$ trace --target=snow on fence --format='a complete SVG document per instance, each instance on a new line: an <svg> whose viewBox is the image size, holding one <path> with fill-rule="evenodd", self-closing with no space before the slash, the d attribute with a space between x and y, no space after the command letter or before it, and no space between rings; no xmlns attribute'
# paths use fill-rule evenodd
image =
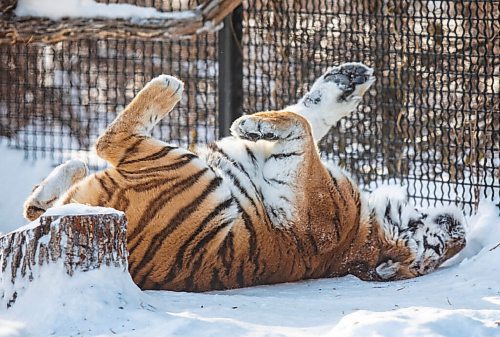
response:
<svg viewBox="0 0 500 337"><path fill-rule="evenodd" d="M415 1L377 0L243 1L243 15L233 15L220 33L222 19L241 1L157 0L88 0L78 2L79 6L98 6L84 11L88 17L117 5L148 6L146 18L137 11L133 18L123 7L112 9L123 18L68 18L60 19L15 17L15 0L1 4L0 33L0 136L8 137L13 146L24 149L27 157L51 155L55 163L76 156L86 156L98 134L149 79L161 73L170 73L180 76L187 84L185 97L178 108L155 131L157 137L188 147L216 139L227 122L219 123L219 111L228 107L224 93L235 87L243 91L243 99L232 102L229 110L251 112L282 107L295 101L327 66L346 61L361 61L376 68L378 80L357 113L341 122L320 144L323 155L345 167L368 189L386 181L406 184L410 197L423 206L451 202L472 212L482 198L500 201L500 23L500 0L486 0L468 2L419 0ZM44 14L52 17L71 16L75 11L69 0L61 12ZM34 6L37 14L43 1L19 0L19 4ZM90 164L99 169L103 165L91 157ZM242 57L238 62L227 62L229 51L232 59ZM232 84L225 85L228 74ZM228 37L237 39L228 44Z"/></svg>

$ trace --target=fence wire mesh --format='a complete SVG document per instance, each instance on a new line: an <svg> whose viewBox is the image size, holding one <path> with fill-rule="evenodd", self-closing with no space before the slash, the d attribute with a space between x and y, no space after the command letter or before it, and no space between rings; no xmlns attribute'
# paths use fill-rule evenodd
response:
<svg viewBox="0 0 500 337"><path fill-rule="evenodd" d="M324 157L343 166L367 189L372 189L384 182L399 183L407 186L410 197L423 206L446 202L457 203L471 212L481 198L499 199L500 193L500 1L350 0L269 1L249 0L244 2L242 54L243 58L243 111L248 112L279 108L295 102L329 66L348 61L360 61L375 67L378 81L366 96L362 107L349 118L342 120L322 142L320 147ZM46 45L15 44L0 46L0 136L8 137L11 145L23 149L28 159L47 155L54 158L54 164L83 153L94 168L101 168L103 164L87 154L97 136L148 80L164 72L180 76L186 82L186 94L179 107L153 132L162 139L190 148L217 138L218 82L217 33L204 33L191 40L171 41L152 41L137 39L89 39ZM126 3L152 7L165 11L193 8L200 3L193 1L114 0L101 2Z"/></svg>
<svg viewBox="0 0 500 337"><path fill-rule="evenodd" d="M337 1L316 0L302 1L272 1L250 0L245 5L243 44L245 63L244 75L245 111L263 110L286 106L295 101L306 92L310 84L330 66L349 61L360 61L375 67L378 80L365 99L365 104L350 118L343 120L323 141L320 147L324 156L345 167L368 190L384 182L401 183L407 186L410 197L422 206L451 202L461 204L471 211L481 198L498 198L500 194L500 129L500 1L404 1L359 0Z"/></svg>
<svg viewBox="0 0 500 337"><path fill-rule="evenodd" d="M8 137L10 145L24 150L27 158L36 158L40 156L51 156L56 164L73 157L79 157L88 161L92 169L104 168L105 163L89 152L98 136L123 108L150 79L163 73L179 75L185 82L185 95L179 105L154 131L155 136L186 147L191 147L214 140L216 136L217 108L217 33L203 33L190 40L170 41L152 41L137 39L114 38L100 39L82 39L75 41L65 41L48 45L17 44L0 46L0 136ZM121 1L100 1L127 3L157 8L164 11L191 9L198 4L193 1Z"/></svg>

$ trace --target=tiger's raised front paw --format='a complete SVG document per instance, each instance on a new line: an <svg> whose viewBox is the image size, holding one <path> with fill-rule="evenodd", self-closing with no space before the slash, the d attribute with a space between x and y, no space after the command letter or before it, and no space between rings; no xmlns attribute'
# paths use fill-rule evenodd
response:
<svg viewBox="0 0 500 337"><path fill-rule="evenodd" d="M283 111L290 111L295 112L305 117L311 123L314 139L317 141L321 140L336 123L342 118L348 115L355 110L361 101L363 95L375 81L373 74L373 69L361 63L346 63L329 69L320 77L316 80L307 94L303 96L297 104L288 107Z"/></svg>
<svg viewBox="0 0 500 337"><path fill-rule="evenodd" d="M342 92L337 96L337 101L342 102L351 99L361 99L361 97L364 93L371 85L375 81L375 77L373 75L373 69L361 63L346 63L330 69L322 76L323 81L327 83L332 83Z"/></svg>

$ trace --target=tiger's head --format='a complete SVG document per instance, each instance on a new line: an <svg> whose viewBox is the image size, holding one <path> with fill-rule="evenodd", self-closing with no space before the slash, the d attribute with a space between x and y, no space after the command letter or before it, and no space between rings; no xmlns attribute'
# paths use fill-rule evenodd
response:
<svg viewBox="0 0 500 337"><path fill-rule="evenodd" d="M374 192L370 200L373 212L382 228L383 241L386 241L391 248L386 251L391 252L382 257L376 269L379 278L383 280L403 279L426 274L438 268L441 264L457 254L465 247L466 241L465 220L463 215L456 207L451 207L427 210L423 212L408 204L406 195L396 188L386 189Z"/></svg>

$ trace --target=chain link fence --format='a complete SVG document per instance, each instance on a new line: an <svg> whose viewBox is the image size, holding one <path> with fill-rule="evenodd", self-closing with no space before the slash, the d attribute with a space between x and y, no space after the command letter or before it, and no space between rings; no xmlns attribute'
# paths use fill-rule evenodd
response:
<svg viewBox="0 0 500 337"><path fill-rule="evenodd" d="M235 47L242 58L242 110L246 113L262 110L281 108L296 101L329 66L348 61L361 61L375 68L378 80L357 112L340 122L322 142L320 148L324 157L345 167L368 191L385 182L407 185L410 197L422 206L456 202L470 213L482 198L500 200L500 1L348 0L271 1L249 0L243 2L242 39ZM103 163L87 153L97 136L148 80L162 73L178 74L186 83L186 94L180 105L154 132L159 138L191 148L218 138L219 80L220 66L218 54L219 38L217 33L207 32L190 39L161 41L135 38L82 39L46 45L14 44L0 46L0 135L13 146L23 149L29 159L45 154L54 158L54 163L83 154L95 169L102 167ZM191 1L161 1L115 0L169 11L196 7L199 3ZM232 25L223 29L236 30Z"/></svg>
<svg viewBox="0 0 500 337"><path fill-rule="evenodd" d="M268 1L252 0L245 3L243 44L245 64L244 72L245 96L244 107L246 111L273 109L294 102L307 91L310 84L330 66L347 61L361 61L375 68L378 80L365 99L365 103L351 118L345 119L325 138L320 147L324 156L345 167L368 190L384 182L405 184L410 196L423 206L451 202L472 210L482 198L500 198L500 19L500 1L402 1L360 0L338 1L312 0L306 1Z"/></svg>
<svg viewBox="0 0 500 337"><path fill-rule="evenodd" d="M87 161L94 170L103 168L105 163L90 152L95 141L105 128L149 80L163 73L179 75L185 82L185 94L178 106L154 131L155 136L185 147L194 148L197 144L213 141L216 137L218 65L217 60L217 33L201 33L190 39L161 41L133 38L111 38L79 39L75 41L63 41L48 45L17 43L12 45L0 44L0 136L8 138L11 146L24 150L27 158L36 158L40 156L51 156L55 165L72 157L79 157ZM191 0L174 2L152 1L137 1L138 5L153 7L165 11L195 8L199 4ZM130 0L119 3L136 3Z"/></svg>

